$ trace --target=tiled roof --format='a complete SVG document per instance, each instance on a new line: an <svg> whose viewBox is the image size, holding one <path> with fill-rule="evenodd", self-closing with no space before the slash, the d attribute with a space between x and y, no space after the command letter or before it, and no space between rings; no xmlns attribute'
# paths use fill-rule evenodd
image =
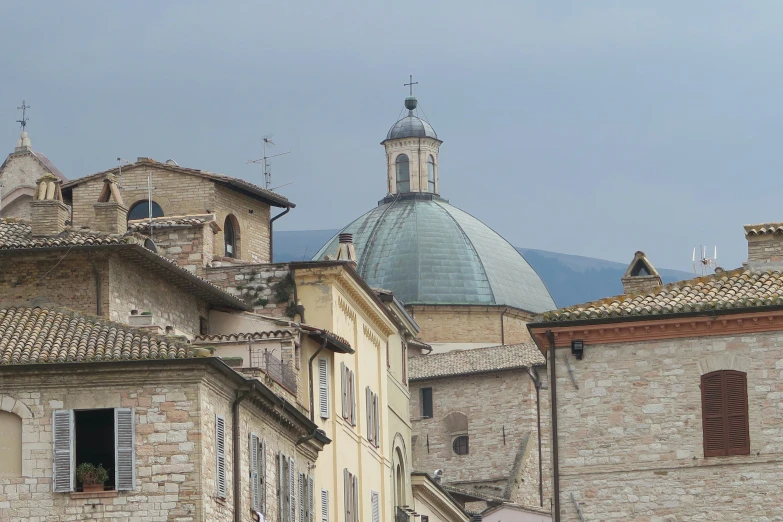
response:
<svg viewBox="0 0 783 522"><path fill-rule="evenodd" d="M207 335L200 335L195 337L195 342L214 342L218 341L223 342L258 340L278 338L283 338L287 339L293 337L294 333L290 330L277 330L273 331L258 332L246 333L219 334Z"/></svg>
<svg viewBox="0 0 783 522"><path fill-rule="evenodd" d="M206 214L204 215L191 215L153 218L152 222L153 228L181 227L192 226L198 226L215 221L215 214ZM149 219L141 219L137 220L132 220L128 222L128 229L137 232L143 232L149 230Z"/></svg>
<svg viewBox="0 0 783 522"><path fill-rule="evenodd" d="M147 158L140 158L137 162L123 167L123 170L128 170L140 165L149 164L161 169L204 178L248 192L263 199L272 204L281 207L295 207L295 204L289 201L286 197L267 189L241 179L197 169L188 168L168 163L163 163ZM73 180L63 185L63 190L68 190L86 181L96 178L103 177L109 173L117 173L118 168L114 168L97 173Z"/></svg>
<svg viewBox="0 0 783 522"><path fill-rule="evenodd" d="M668 284L645 293L635 294L626 294L547 312L536 318L534 322L554 322L577 321L643 316L654 316L716 310L783 305L783 273L776 270L759 271L740 268L732 271L722 271L716 274Z"/></svg>
<svg viewBox="0 0 783 522"><path fill-rule="evenodd" d="M434 378L529 367L534 365L545 364L545 360L536 346L532 343L522 343L514 345L506 345L465 350L455 350L447 353L423 355L409 358L409 380L421 380Z"/></svg>
<svg viewBox="0 0 783 522"><path fill-rule="evenodd" d="M9 307L0 309L0 365L138 360L186 358L198 356L181 340L151 334L145 331L103 319L69 311L37 307Z"/></svg>
<svg viewBox="0 0 783 522"><path fill-rule="evenodd" d="M67 181L67 178L59 170L42 152L32 151L32 153L41 163L48 171L58 178L63 181Z"/></svg>
<svg viewBox="0 0 783 522"><path fill-rule="evenodd" d="M115 245L133 242L126 236L109 235L97 232L74 229L69 229L56 236L36 237L32 236L31 226L29 222L10 218L0 219L0 249L15 249L100 245Z"/></svg>

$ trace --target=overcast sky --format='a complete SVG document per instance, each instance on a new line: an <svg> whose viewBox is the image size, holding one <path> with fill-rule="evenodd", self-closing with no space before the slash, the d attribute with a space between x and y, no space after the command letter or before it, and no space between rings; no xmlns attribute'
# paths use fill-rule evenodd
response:
<svg viewBox="0 0 783 522"><path fill-rule="evenodd" d="M71 179L115 166L117 157L147 156L263 183L260 168L245 163L262 155L261 137L273 133L277 152L293 151L273 163L273 186L295 182L278 190L298 205L276 225L286 230L339 228L372 207L385 195L385 157L380 142L400 114L408 75L413 73L420 105L441 139L440 184L442 195L494 228L515 245L628 262L642 248L655 266L690 270L693 246L718 244L719 265L733 269L747 257L742 224L783 220L781 193L783 166L783 72L779 63L783 48L783 2L666 1L480 2L463 0L374 2L146 1L120 2L60 0L51 2L0 2L0 45L0 155L11 151L19 132L17 106L26 99L33 148L44 153Z"/></svg>

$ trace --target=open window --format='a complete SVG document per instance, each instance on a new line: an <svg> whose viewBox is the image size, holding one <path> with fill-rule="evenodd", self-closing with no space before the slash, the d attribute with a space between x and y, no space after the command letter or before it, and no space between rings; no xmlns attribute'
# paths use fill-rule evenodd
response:
<svg viewBox="0 0 783 522"><path fill-rule="evenodd" d="M239 243L239 225L235 216L229 214L226 218L224 224L224 229L223 233L224 235L225 257L236 258L240 258Z"/></svg>
<svg viewBox="0 0 783 522"><path fill-rule="evenodd" d="M53 466L53 488L55 492L67 492L81 489L83 485L76 481L75 473L79 465L86 463L96 466L101 465L108 473L108 479L103 488L109 490L133 490L135 486L135 431L133 410L129 408L118 408L114 409L70 410L57 410L53 414L54 461Z"/></svg>

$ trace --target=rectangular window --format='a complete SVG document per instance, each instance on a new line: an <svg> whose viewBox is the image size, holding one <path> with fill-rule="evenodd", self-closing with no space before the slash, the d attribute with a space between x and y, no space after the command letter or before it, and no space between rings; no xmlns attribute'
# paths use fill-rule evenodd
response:
<svg viewBox="0 0 783 522"><path fill-rule="evenodd" d="M347 468L344 471L344 492L345 514L345 522L359 522L358 509L358 477L349 472Z"/></svg>
<svg viewBox="0 0 783 522"><path fill-rule="evenodd" d="M76 468L83 463L103 466L108 471L108 479L104 486L107 490L131 490L135 488L135 417L133 409L127 408L80 410L57 410L53 412L53 491L58 492L68 492L81 487L75 480Z"/></svg>
<svg viewBox="0 0 783 522"><path fill-rule="evenodd" d="M250 477L251 503L253 511L261 511L261 499L260 446L258 436L254 433L250 433L249 438Z"/></svg>
<svg viewBox="0 0 783 522"><path fill-rule="evenodd" d="M379 399L377 394L373 393L371 389L367 386L366 391L366 404L367 426L367 437L369 442L373 444L376 448L380 446L380 422Z"/></svg>
<svg viewBox="0 0 783 522"><path fill-rule="evenodd" d="M424 418L433 418L433 391L431 387L421 388L421 416Z"/></svg>
<svg viewBox="0 0 783 522"><path fill-rule="evenodd" d="M747 386L747 378L744 372L729 370L722 370L706 374L701 377L702 408L704 451L704 457L739 455L750 455L750 449Z"/></svg>
<svg viewBox="0 0 783 522"><path fill-rule="evenodd" d="M226 478L226 459L225 444L226 440L225 433L226 428L225 424L225 420L221 415L216 415L215 447L216 449L216 495L218 498L225 499L227 495Z"/></svg>
<svg viewBox="0 0 783 522"><path fill-rule="evenodd" d="M321 419L328 419L330 414L329 407L329 386L328 382L329 370L328 359L324 358L318 358L318 378L319 400L319 411Z"/></svg>
<svg viewBox="0 0 783 522"><path fill-rule="evenodd" d="M342 384L343 404L343 418L351 424L351 425L356 426L356 413L355 374L343 363L341 363Z"/></svg>

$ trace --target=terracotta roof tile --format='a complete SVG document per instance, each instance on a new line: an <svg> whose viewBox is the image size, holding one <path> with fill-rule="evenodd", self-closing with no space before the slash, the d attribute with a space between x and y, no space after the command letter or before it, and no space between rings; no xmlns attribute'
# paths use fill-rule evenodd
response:
<svg viewBox="0 0 783 522"><path fill-rule="evenodd" d="M186 358L198 356L184 341L154 334L100 318L65 310L36 307L9 307L0 309L0 365L138 360Z"/></svg>
<svg viewBox="0 0 783 522"><path fill-rule="evenodd" d="M535 345L531 342L512 345L506 345L464 350L455 350L447 353L423 355L410 358L409 363L409 380L422 380L432 378L529 367L540 364L545 364L545 359Z"/></svg>
<svg viewBox="0 0 783 522"><path fill-rule="evenodd" d="M208 214L204 215L191 215L153 218L152 222L153 228L181 227L190 226L199 226L210 222L214 222L215 218L214 214ZM149 219L142 219L138 220L132 220L128 222L128 229L136 232L143 232L149 230Z"/></svg>
<svg viewBox="0 0 783 522"><path fill-rule="evenodd" d="M224 342L241 341L258 340L278 338L288 339L293 337L294 332L290 330L274 330L276 331L271 331L244 333L202 335L196 336L194 340L199 343L220 341Z"/></svg>
<svg viewBox="0 0 783 522"><path fill-rule="evenodd" d="M43 248L51 247L101 245L115 245L128 243L134 241L127 236L109 235L96 232L69 228L57 236L33 237L30 222L9 218L0 219L0 249Z"/></svg>
<svg viewBox="0 0 783 522"><path fill-rule="evenodd" d="M611 318L676 314L702 311L783 305L783 272L776 270L752 270L741 268L734 270L665 285L645 293L635 294L626 294L560 309L545 313L537 317L534 322L583 321Z"/></svg>

